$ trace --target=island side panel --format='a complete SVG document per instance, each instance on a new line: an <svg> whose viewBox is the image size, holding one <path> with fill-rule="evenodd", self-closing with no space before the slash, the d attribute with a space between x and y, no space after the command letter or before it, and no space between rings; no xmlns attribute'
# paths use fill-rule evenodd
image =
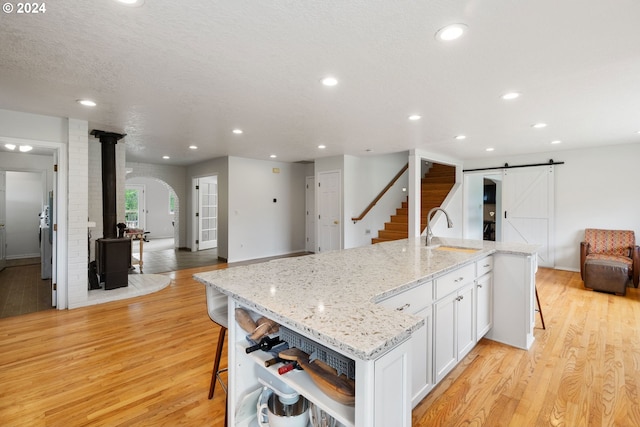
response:
<svg viewBox="0 0 640 427"><path fill-rule="evenodd" d="M534 322L535 262L536 254L530 255L522 255L497 252L494 257L493 328L487 333L486 338L526 350L530 348L534 340L533 330Z"/></svg>

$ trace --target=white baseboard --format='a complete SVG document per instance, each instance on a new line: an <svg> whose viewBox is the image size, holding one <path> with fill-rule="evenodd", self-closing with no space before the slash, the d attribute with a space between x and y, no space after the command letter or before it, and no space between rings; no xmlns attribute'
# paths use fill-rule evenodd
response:
<svg viewBox="0 0 640 427"><path fill-rule="evenodd" d="M24 259L29 258L38 258L41 256L40 253L34 253L32 254L27 254L13 255L9 255L5 258L8 260Z"/></svg>

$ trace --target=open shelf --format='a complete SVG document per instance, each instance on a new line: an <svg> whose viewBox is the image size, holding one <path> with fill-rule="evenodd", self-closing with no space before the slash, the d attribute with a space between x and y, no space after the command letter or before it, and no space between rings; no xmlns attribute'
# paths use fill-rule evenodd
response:
<svg viewBox="0 0 640 427"><path fill-rule="evenodd" d="M240 343L236 343L236 352L247 356L254 362L258 369L262 369L266 370L292 388L336 419L338 421L348 427L355 427L355 407L347 406L340 403L332 399L328 396L314 383L309 374L301 370L293 370L281 376L278 372L278 368L282 366L282 363L278 363L269 367L265 367L264 362L272 358L271 354L259 350L246 354L247 345Z"/></svg>

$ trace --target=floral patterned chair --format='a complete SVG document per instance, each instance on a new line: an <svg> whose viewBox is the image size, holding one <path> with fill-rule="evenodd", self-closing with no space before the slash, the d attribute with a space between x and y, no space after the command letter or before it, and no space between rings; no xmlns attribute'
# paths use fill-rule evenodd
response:
<svg viewBox="0 0 640 427"><path fill-rule="evenodd" d="M625 295L628 280L633 280L634 287L638 287L640 275L640 248L636 246L634 232L629 230L619 230L585 229L585 240L580 243L580 261L581 275L586 288Z"/></svg>

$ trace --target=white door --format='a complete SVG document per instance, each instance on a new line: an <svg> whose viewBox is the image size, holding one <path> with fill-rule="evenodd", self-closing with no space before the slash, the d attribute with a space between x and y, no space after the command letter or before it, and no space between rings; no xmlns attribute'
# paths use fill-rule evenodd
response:
<svg viewBox="0 0 640 427"><path fill-rule="evenodd" d="M217 227L218 203L217 180L217 176L211 176L199 179L198 187L199 201L198 218L199 229L198 250L217 248Z"/></svg>
<svg viewBox="0 0 640 427"><path fill-rule="evenodd" d="M316 219L315 198L315 177L311 176L306 178L305 200L306 214L305 220L306 230L306 237L305 248L307 252L315 252L316 248L315 238L316 230L316 224L315 217Z"/></svg>
<svg viewBox="0 0 640 427"><path fill-rule="evenodd" d="M318 252L341 249L341 175L340 171L332 171L330 172L321 172L318 176L318 190L319 194L318 213L318 219L319 229L318 238L319 242L318 247Z"/></svg>
<svg viewBox="0 0 640 427"><path fill-rule="evenodd" d="M502 218L503 216L502 242L536 244L542 245L538 251L538 265L545 267L554 267L553 236L554 212L554 165L544 166L508 169L503 171Z"/></svg>
<svg viewBox="0 0 640 427"><path fill-rule="evenodd" d="M5 228L6 224L6 171L0 169L0 271L6 267L6 232Z"/></svg>
<svg viewBox="0 0 640 427"><path fill-rule="evenodd" d="M134 228L145 229L146 208L145 205L145 186L141 184L126 184L125 189L125 222L127 227Z"/></svg>

